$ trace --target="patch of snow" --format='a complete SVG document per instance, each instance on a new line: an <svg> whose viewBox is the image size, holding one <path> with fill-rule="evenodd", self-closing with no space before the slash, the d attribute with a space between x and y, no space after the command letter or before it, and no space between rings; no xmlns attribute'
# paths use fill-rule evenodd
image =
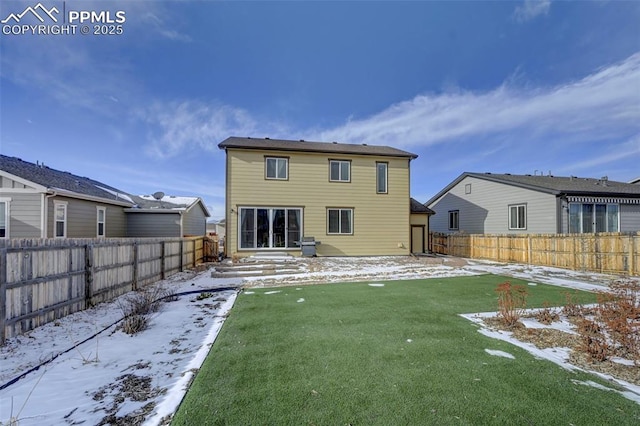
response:
<svg viewBox="0 0 640 426"><path fill-rule="evenodd" d="M407 341L406 339L407 343L411 343L414 341L411 339L407 339Z"/></svg>
<svg viewBox="0 0 640 426"><path fill-rule="evenodd" d="M386 285L382 283L369 283L368 285L372 287L383 287Z"/></svg>
<svg viewBox="0 0 640 426"><path fill-rule="evenodd" d="M496 356L512 359L515 359L515 355L514 357L512 354L499 350L484 349L486 350L484 351L491 355Z"/></svg>
<svg viewBox="0 0 640 426"><path fill-rule="evenodd" d="M268 291L263 293L263 294L268 295L280 293L282 292L279 290L275 290L277 291Z"/></svg>
<svg viewBox="0 0 640 426"><path fill-rule="evenodd" d="M629 366L634 366L635 364L636 363L632 360L616 357L613 357L609 358L609 361L619 364Z"/></svg>
<svg viewBox="0 0 640 426"><path fill-rule="evenodd" d="M301 298L297 300L297 303L301 303L305 301L305 299L303 298Z"/></svg>
<svg viewBox="0 0 640 426"><path fill-rule="evenodd" d="M532 282L526 283L530 286L537 286L537 284Z"/></svg>
<svg viewBox="0 0 640 426"><path fill-rule="evenodd" d="M256 293L252 291L244 291L244 294L251 295Z"/></svg>
<svg viewBox="0 0 640 426"><path fill-rule="evenodd" d="M579 385L587 386L606 391L616 392L627 398L632 400L640 404L640 395L633 392L625 391L620 391L616 389L611 388L592 381L581 381L574 379L571 380L574 384Z"/></svg>
<svg viewBox="0 0 640 426"><path fill-rule="evenodd" d="M478 332L488 337L498 339L510 343L527 351L536 358L548 360L569 371L581 371L593 374L605 380L614 382L626 389L621 395L640 404L640 386L635 385L607 374L593 371L589 371L573 365L569 361L569 357L571 352L570 348L559 347L539 349L533 343L523 342L513 337L513 333L508 331L488 329L484 325L483 318L494 316L498 313L488 313L467 314L462 314L461 316L480 326Z"/></svg>

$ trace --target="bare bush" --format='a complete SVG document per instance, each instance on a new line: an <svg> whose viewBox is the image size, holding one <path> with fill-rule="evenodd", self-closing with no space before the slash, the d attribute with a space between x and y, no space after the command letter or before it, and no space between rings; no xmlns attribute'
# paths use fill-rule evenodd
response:
<svg viewBox="0 0 640 426"><path fill-rule="evenodd" d="M503 325L510 328L515 326L524 312L526 305L527 289L521 285L513 285L508 281L498 285L496 291L498 294L498 313L497 318Z"/></svg>

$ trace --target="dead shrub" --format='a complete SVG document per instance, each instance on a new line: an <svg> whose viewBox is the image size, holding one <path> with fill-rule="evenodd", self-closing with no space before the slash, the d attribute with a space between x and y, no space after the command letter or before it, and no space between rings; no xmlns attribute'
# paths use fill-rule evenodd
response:
<svg viewBox="0 0 640 426"><path fill-rule="evenodd" d="M526 306L527 288L521 285L513 285L508 281L498 285L495 291L498 293L498 313L497 318L502 324L508 328L514 327L524 312Z"/></svg>
<svg viewBox="0 0 640 426"><path fill-rule="evenodd" d="M568 291L564 293L565 297L565 303L562 309L563 314L569 317L580 317L584 315L584 311L583 307L579 303L577 294L577 290L573 294Z"/></svg>
<svg viewBox="0 0 640 426"><path fill-rule="evenodd" d="M161 286L150 286L135 292L128 294L119 300L118 304L125 318L122 324L123 331L128 334L135 334L147 328L151 315L159 311L163 301L169 301L174 298L177 300L177 296L173 290L165 288Z"/></svg>
<svg viewBox="0 0 640 426"><path fill-rule="evenodd" d="M555 321L559 321L559 315L549 307L549 302L545 301L542 309L537 312L535 316L536 320L543 324L548 325Z"/></svg>
<svg viewBox="0 0 640 426"><path fill-rule="evenodd" d="M125 318L122 324L122 330L129 335L133 335L142 331L146 329L148 325L149 321L148 317L146 315L142 315L136 314L137 315L132 315Z"/></svg>
<svg viewBox="0 0 640 426"><path fill-rule="evenodd" d="M600 326L595 321L583 318L578 323L578 329L581 339L579 349L589 355L593 361L603 362L611 356L611 348L607 341L607 338Z"/></svg>
<svg viewBox="0 0 640 426"><path fill-rule="evenodd" d="M610 285L611 293L600 293L598 296L597 319L605 326L613 345L618 351L620 355L636 361L640 361L640 281L619 280Z"/></svg>

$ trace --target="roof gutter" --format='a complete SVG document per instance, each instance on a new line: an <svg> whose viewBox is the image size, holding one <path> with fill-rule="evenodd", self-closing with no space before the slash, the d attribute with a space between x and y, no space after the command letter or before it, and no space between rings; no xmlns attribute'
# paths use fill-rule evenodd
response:
<svg viewBox="0 0 640 426"><path fill-rule="evenodd" d="M41 238L47 238L48 232L48 201L59 194L54 190L48 189L48 194L44 195L43 199L41 223Z"/></svg>
<svg viewBox="0 0 640 426"><path fill-rule="evenodd" d="M81 194L75 192L62 189L50 187L46 189L49 191L55 191L56 195L79 199L104 203L126 207L131 207L132 203L129 202L116 200L94 196Z"/></svg>

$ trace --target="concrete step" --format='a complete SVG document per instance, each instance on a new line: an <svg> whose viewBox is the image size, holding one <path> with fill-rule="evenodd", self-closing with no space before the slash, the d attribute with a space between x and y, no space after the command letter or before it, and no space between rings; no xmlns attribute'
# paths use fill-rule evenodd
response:
<svg viewBox="0 0 640 426"><path fill-rule="evenodd" d="M215 270L211 275L212 278L240 278L245 277L268 276L288 274L300 274L306 271L299 269L286 269L282 268L280 269L272 269L250 270L245 270L239 269L235 270L221 271Z"/></svg>

